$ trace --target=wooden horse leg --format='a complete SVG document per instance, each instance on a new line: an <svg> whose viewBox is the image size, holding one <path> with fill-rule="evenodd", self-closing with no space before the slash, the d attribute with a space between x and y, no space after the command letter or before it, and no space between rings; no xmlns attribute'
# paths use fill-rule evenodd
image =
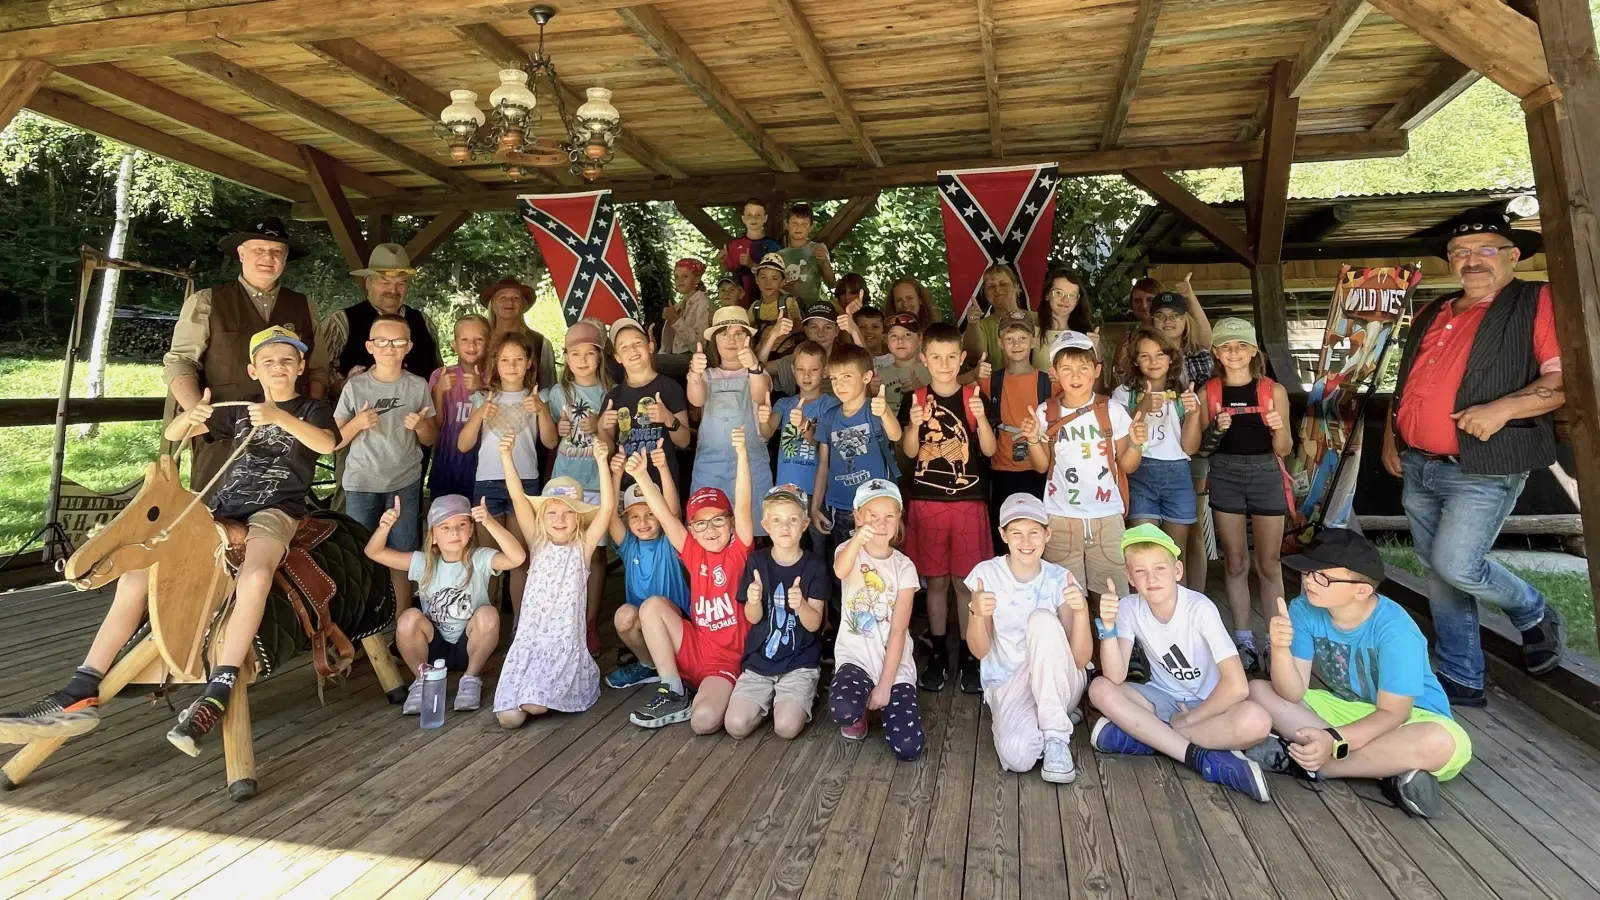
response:
<svg viewBox="0 0 1600 900"><path fill-rule="evenodd" d="M251 721L249 709L248 686L241 678L233 687L223 719L223 733L225 764L230 796L236 801L242 801L253 797L257 790Z"/></svg>
<svg viewBox="0 0 1600 900"><path fill-rule="evenodd" d="M407 692L407 685L393 658L388 652L385 633L378 633L362 639L362 645L390 704L398 704L404 702Z"/></svg>
<svg viewBox="0 0 1600 900"><path fill-rule="evenodd" d="M104 708L122 689L160 657L158 646L148 636L117 662L101 681L99 697L100 706ZM0 775L0 788L9 789L19 786L70 738L49 738L31 742L13 756L5 765Z"/></svg>

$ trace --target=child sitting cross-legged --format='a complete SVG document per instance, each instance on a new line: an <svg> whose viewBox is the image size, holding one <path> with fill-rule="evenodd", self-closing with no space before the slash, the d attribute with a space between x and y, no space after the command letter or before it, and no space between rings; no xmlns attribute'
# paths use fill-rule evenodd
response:
<svg viewBox="0 0 1600 900"><path fill-rule="evenodd" d="M625 663L605 677L607 686L618 689L658 682L659 678L644 640L639 611L647 600L660 597L673 605L684 615L689 615L688 586L679 553L665 535L661 523L636 482L622 493L620 515L610 515L608 526L623 566L625 602L615 611L613 623L618 635L634 657L634 661ZM659 480L663 503L673 520L677 519L679 500L662 440L649 457ZM627 459L619 452L612 456L610 476L614 484L620 484Z"/></svg>
<svg viewBox="0 0 1600 900"><path fill-rule="evenodd" d="M1270 795L1260 767L1239 751L1259 743L1271 725L1262 707L1248 698L1251 693L1239 655L1214 605L1207 597L1183 586L1178 544L1156 525L1146 523L1127 530L1120 541L1133 594L1121 599L1109 579L1100 605L1101 675L1089 687L1090 700L1104 715L1091 732L1091 744L1102 753L1148 756L1158 751L1195 769L1206 782L1219 784L1266 803ZM1151 662L1148 684L1127 683L1128 659L1136 641Z"/></svg>
<svg viewBox="0 0 1600 900"><path fill-rule="evenodd" d="M1448 700L1430 665L1427 640L1404 608L1376 591L1385 571L1378 549L1361 535L1342 529L1326 529L1298 555L1283 558L1283 565L1304 573L1303 596L1288 604L1278 597L1277 614L1269 621L1271 681L1252 681L1250 695L1268 711L1275 734L1248 752L1266 771L1294 775L1378 779L1385 796L1413 816L1434 817L1441 810L1438 783L1455 777L1471 759L1471 738L1452 717ZM1326 689L1310 688L1313 674Z"/></svg>
<svg viewBox="0 0 1600 900"><path fill-rule="evenodd" d="M1050 783L1071 784L1076 775L1069 744L1073 726L1069 713L1078 705L1087 683L1085 668L1092 657L1093 643L1084 593L1068 570L1041 559L1049 534L1049 517L1040 498L1020 492L1003 501L999 519L1008 554L978 563L965 579L972 596L967 642L980 661L983 693L991 714L994 742L1003 770L1025 773L1043 755L1042 778Z"/></svg>
<svg viewBox="0 0 1600 900"><path fill-rule="evenodd" d="M482 688L481 671L499 642L499 614L490 601L488 586L491 575L522 565L526 553L516 539L490 515L484 502L473 508L464 495L449 494L433 499L428 512L428 531L422 551L408 553L387 548L389 532L403 513L400 499L382 516L364 551L375 562L407 573L407 577L418 585L421 604L402 611L396 622L395 643L410 672L415 674L429 661L443 659L450 670L463 671L453 709L467 711L479 709ZM421 713L423 680L419 677L413 681L401 711L405 716ZM500 549L477 545L474 521L488 532Z"/></svg>
<svg viewBox="0 0 1600 900"><path fill-rule="evenodd" d="M734 601L739 579L751 551L755 525L752 515L751 477L743 427L732 429L730 443L735 456L735 494L732 504L721 489L707 486L693 493L687 504L688 526L678 521L646 473L644 457L636 454L628 460L628 468L674 549L678 551L690 573L690 612L687 618L679 608L663 597L651 597L640 607L639 618L650 659L655 663L661 683L655 695L629 717L640 727L655 728L688 720L696 734L711 734L722 728L731 693L739 677L749 624ZM687 695L689 688L697 689L692 704Z"/></svg>
<svg viewBox="0 0 1600 900"><path fill-rule="evenodd" d="M748 559L741 584L744 613L751 625L746 641L742 669L728 705L723 727L735 739L750 735L770 712L776 735L787 740L797 737L809 720L820 675L821 642L819 634L823 624L827 600L834 590L834 578L820 555L803 551L800 545L808 524L808 498L798 486L784 483L769 490L762 503L762 523L772 541L772 548L756 550Z"/></svg>

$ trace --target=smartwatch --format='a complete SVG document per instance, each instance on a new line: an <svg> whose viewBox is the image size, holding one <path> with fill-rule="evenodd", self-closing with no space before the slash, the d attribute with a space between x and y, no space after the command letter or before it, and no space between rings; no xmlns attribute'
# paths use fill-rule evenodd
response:
<svg viewBox="0 0 1600 900"><path fill-rule="evenodd" d="M674 416L671 425L666 427L666 433L674 433L683 426L683 422Z"/></svg>
<svg viewBox="0 0 1600 900"><path fill-rule="evenodd" d="M1331 758L1335 760L1342 760L1346 759L1350 751L1349 743L1343 738L1341 733L1335 727L1328 727L1324 729L1333 739L1333 745L1331 753Z"/></svg>
<svg viewBox="0 0 1600 900"><path fill-rule="evenodd" d="M1118 635L1115 627L1108 628L1099 617L1095 617L1093 621L1098 639L1103 640L1114 638Z"/></svg>

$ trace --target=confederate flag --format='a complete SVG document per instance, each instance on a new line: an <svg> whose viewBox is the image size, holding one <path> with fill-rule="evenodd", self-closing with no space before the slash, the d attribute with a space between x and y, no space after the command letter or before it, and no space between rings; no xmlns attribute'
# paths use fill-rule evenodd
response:
<svg viewBox="0 0 1600 900"><path fill-rule="evenodd" d="M609 190L591 192L550 195L525 195L518 197L521 214L545 261L561 301L564 319L569 325L588 317L610 324L623 315L637 319L643 315L628 254Z"/></svg>
<svg viewBox="0 0 1600 900"><path fill-rule="evenodd" d="M953 307L959 322L974 303L987 312L987 301L983 299L982 276L985 269L995 263L1011 264L1021 277L1020 307L1034 308L1029 292L1041 285L1046 272L1054 220L1055 188L1059 180L1057 163L1017 168L998 168L937 172Z"/></svg>

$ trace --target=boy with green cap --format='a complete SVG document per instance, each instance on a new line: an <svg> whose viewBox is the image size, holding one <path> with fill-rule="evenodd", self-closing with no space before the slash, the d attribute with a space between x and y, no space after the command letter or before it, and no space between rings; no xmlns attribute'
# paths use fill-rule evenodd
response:
<svg viewBox="0 0 1600 900"><path fill-rule="evenodd" d="M1270 797L1261 768L1238 751L1257 745L1269 732L1272 724L1264 708L1249 699L1250 686L1232 640L1214 604L1206 596L1183 586L1179 547L1157 525L1143 524L1127 530L1120 541L1132 594L1120 600L1109 578L1096 625L1100 640L1102 675L1088 687L1091 700L1104 716L1092 730L1091 743L1100 752L1128 755L1151 755L1158 751L1191 767L1208 782L1220 784L1265 803ZM1151 662L1148 684L1126 683L1128 658L1137 641Z"/></svg>

